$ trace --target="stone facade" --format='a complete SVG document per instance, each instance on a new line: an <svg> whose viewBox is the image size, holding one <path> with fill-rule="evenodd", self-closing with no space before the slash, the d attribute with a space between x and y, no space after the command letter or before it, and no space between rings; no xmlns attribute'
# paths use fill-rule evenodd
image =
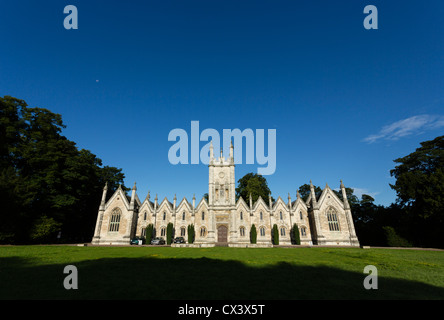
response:
<svg viewBox="0 0 444 320"><path fill-rule="evenodd" d="M341 188L344 201L340 200L327 184L318 200L316 198L313 186L310 180L311 192L307 201L303 201L298 194L296 200L292 201L289 194L287 203L280 196L274 203L269 197L268 202L260 197L254 204L251 199L235 199L235 169L232 145L229 157L224 158L222 154L218 159L214 157L213 150L210 146L209 183L208 201L203 197L197 205L194 195L191 204L185 197L178 203L175 195L172 204L166 197L159 203L156 195L154 202L150 201L150 192L142 203L138 197L135 184L129 198L120 187L105 204L107 186L104 188L92 244L129 244L131 237L144 237L146 227L151 223L154 227L156 236L165 238L168 223L172 223L174 227L174 236L182 236L187 240L187 226L193 223L195 230L194 246L214 246L220 244L236 247L250 247L250 233L253 223L257 232L257 247L272 247L272 229L275 224L279 229L279 245L291 245L291 230L295 223L299 230L301 245L334 245L359 246L344 186L341 180Z"/></svg>

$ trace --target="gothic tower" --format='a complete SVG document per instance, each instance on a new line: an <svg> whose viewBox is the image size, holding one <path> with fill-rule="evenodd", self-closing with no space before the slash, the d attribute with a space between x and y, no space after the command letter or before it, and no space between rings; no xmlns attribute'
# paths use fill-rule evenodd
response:
<svg viewBox="0 0 444 320"><path fill-rule="evenodd" d="M229 158L223 157L222 149L221 149L219 158L215 160L213 149L212 142L210 148L209 177L209 205L212 206L221 208L231 206L235 206L235 183L234 166L233 146L231 142Z"/></svg>
<svg viewBox="0 0 444 320"><path fill-rule="evenodd" d="M235 241L237 235L237 231L234 226L233 222L236 205L235 200L235 169L233 150L233 146L231 142L230 147L229 157L224 157L221 149L219 158L215 158L212 144L211 142L210 149L209 176L209 190L208 197L210 216L212 218L211 229L208 235L217 243L222 244Z"/></svg>

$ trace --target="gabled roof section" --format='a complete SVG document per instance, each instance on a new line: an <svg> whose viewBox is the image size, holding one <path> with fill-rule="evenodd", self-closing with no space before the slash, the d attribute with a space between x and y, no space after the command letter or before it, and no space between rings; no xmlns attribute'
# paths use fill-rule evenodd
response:
<svg viewBox="0 0 444 320"><path fill-rule="evenodd" d="M236 203L236 209L237 209L241 206L243 206L247 209L245 210L249 210L249 204L248 206L244 199L240 196L237 202Z"/></svg>
<svg viewBox="0 0 444 320"><path fill-rule="evenodd" d="M106 209L115 201L118 196L120 196L120 197L124 203L127 210L129 209L129 202L127 196L121 187L121 185L119 185L119 186L112 196L111 197L107 202L105 206L105 210Z"/></svg>
<svg viewBox="0 0 444 320"><path fill-rule="evenodd" d="M197 205L195 209L198 210L202 209L200 208L202 207L206 207L204 208L208 209L208 204L205 198L203 196L202 198L198 204Z"/></svg>
<svg viewBox="0 0 444 320"><path fill-rule="evenodd" d="M269 207L260 195L258 199L253 205L253 211L257 210L257 206L258 208L259 204L262 204L268 211L269 209Z"/></svg>
<svg viewBox="0 0 444 320"><path fill-rule="evenodd" d="M288 211L288 203L285 203L281 197L279 195L278 198L273 204L272 209L275 210L279 204L282 204Z"/></svg>
<svg viewBox="0 0 444 320"><path fill-rule="evenodd" d="M185 196L181 201L177 207L176 211L179 210L183 210L183 206L187 207L187 210L191 212L192 210L192 206L188 201Z"/></svg>
<svg viewBox="0 0 444 320"><path fill-rule="evenodd" d="M306 211L308 209L307 206L306 202L303 201L302 198L298 197L295 201L292 202L292 210L295 210L298 206L302 206Z"/></svg>
<svg viewBox="0 0 444 320"><path fill-rule="evenodd" d="M136 204L140 207L142 203L141 202L136 192L135 196L135 200Z"/></svg>
<svg viewBox="0 0 444 320"><path fill-rule="evenodd" d="M326 186L322 192L322 193L318 201L318 205L321 206L329 194L341 207L342 208L344 208L344 204L327 184L326 185Z"/></svg>
<svg viewBox="0 0 444 320"><path fill-rule="evenodd" d="M166 205L171 212L172 210L172 203L168 201L167 197L165 197L159 205L158 207L159 209L164 205Z"/></svg>

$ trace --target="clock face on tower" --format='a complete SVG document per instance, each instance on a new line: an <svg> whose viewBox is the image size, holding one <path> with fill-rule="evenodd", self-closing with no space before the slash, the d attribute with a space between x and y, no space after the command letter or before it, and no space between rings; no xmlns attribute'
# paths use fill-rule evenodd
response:
<svg viewBox="0 0 444 320"><path fill-rule="evenodd" d="M223 176L225 176L223 172L221 172L220 171L219 176L221 179L225 177Z"/></svg>

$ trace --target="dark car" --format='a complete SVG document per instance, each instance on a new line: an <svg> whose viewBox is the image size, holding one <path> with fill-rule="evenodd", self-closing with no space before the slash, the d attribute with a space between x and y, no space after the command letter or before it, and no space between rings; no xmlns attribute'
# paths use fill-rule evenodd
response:
<svg viewBox="0 0 444 320"><path fill-rule="evenodd" d="M165 240L164 239L160 237L157 237L155 238L151 241L152 246L153 245L161 245L165 244Z"/></svg>
<svg viewBox="0 0 444 320"><path fill-rule="evenodd" d="M173 242L176 243L185 243L185 241L183 237L176 237Z"/></svg>
<svg viewBox="0 0 444 320"><path fill-rule="evenodd" d="M130 244L133 245L145 244L145 240L144 238L136 237L130 240Z"/></svg>

